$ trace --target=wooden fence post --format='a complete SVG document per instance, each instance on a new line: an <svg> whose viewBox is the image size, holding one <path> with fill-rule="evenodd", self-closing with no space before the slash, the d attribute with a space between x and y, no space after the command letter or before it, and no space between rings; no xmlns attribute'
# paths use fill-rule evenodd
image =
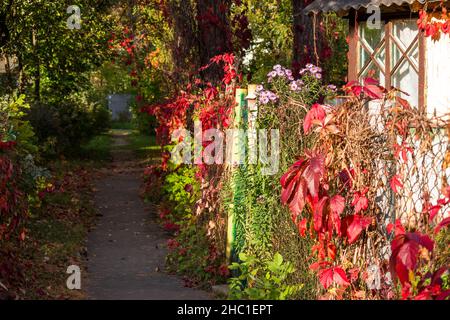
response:
<svg viewBox="0 0 450 320"><path fill-rule="evenodd" d="M239 186L235 178L236 171L237 173L235 159L238 163L242 160L246 160L241 158L245 151L245 145L238 135L234 135L231 142L232 146L231 152L227 156L231 156L231 181L233 196L233 202L228 210L227 229L227 239L226 256L229 263L237 262L239 253L236 249L236 239L237 231L235 217L235 195L239 188ZM236 104L234 112L233 127L235 129L244 129L246 117L247 114L245 98L247 94L247 89L239 88L236 92L235 100Z"/></svg>

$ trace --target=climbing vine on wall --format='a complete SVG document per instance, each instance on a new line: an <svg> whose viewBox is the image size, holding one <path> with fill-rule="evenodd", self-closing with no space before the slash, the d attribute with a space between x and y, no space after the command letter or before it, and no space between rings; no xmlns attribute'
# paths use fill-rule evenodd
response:
<svg viewBox="0 0 450 320"><path fill-rule="evenodd" d="M436 41L440 39L442 35L450 35L450 16L447 8L443 0L439 6L433 6L430 10L427 3L419 12L419 18L417 22L420 30L424 31L426 36L431 38Z"/></svg>

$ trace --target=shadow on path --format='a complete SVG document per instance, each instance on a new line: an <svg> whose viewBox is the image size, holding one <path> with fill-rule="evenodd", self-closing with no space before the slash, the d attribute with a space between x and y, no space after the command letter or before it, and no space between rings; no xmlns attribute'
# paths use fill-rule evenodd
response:
<svg viewBox="0 0 450 320"><path fill-rule="evenodd" d="M211 295L203 291L184 287L183 282L176 277L164 273L165 257L167 253L166 245L168 237L155 220L154 210L144 204L139 196L140 176L143 170L136 159L132 150L126 148L127 142L126 134L113 134L114 143L112 153L114 159L111 168L105 177L97 181L95 201L100 217L94 230L88 236L88 260L87 293L89 299L122 300L136 299L141 300L183 300L212 299Z"/></svg>

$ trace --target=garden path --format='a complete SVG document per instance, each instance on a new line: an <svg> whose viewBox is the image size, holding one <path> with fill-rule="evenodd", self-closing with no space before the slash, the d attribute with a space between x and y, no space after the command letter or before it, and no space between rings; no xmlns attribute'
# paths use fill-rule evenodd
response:
<svg viewBox="0 0 450 320"><path fill-rule="evenodd" d="M139 196L140 174L144 171L133 151L127 147L128 143L126 133L113 135L114 143L112 149L113 161L108 173L96 183L96 191L95 201L100 216L95 229L89 234L87 247L88 251L87 274L87 294L89 299L116 300L160 300L164 299L183 300L212 299L211 295L203 291L184 287L181 280L164 272L165 257L167 253L166 245L168 236L157 223L154 208L145 205Z"/></svg>

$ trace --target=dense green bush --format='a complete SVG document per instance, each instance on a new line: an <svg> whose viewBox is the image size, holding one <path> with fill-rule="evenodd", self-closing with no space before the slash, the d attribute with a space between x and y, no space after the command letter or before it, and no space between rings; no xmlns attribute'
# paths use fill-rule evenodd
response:
<svg viewBox="0 0 450 320"><path fill-rule="evenodd" d="M142 133L147 134L150 132L153 133L153 131L157 124L155 116L151 115L150 115L146 112L141 112L141 108L138 107L137 103L132 103L131 106L131 111L132 117L131 121L135 129Z"/></svg>
<svg viewBox="0 0 450 320"><path fill-rule="evenodd" d="M110 120L110 116L109 112L105 106L99 103L90 102L85 96L79 95L73 95L58 102L44 103L37 103L32 106L28 115L29 119L35 130L42 150L46 155L59 153L70 154L77 154L82 143L86 142L91 138L103 132L109 128Z"/></svg>

